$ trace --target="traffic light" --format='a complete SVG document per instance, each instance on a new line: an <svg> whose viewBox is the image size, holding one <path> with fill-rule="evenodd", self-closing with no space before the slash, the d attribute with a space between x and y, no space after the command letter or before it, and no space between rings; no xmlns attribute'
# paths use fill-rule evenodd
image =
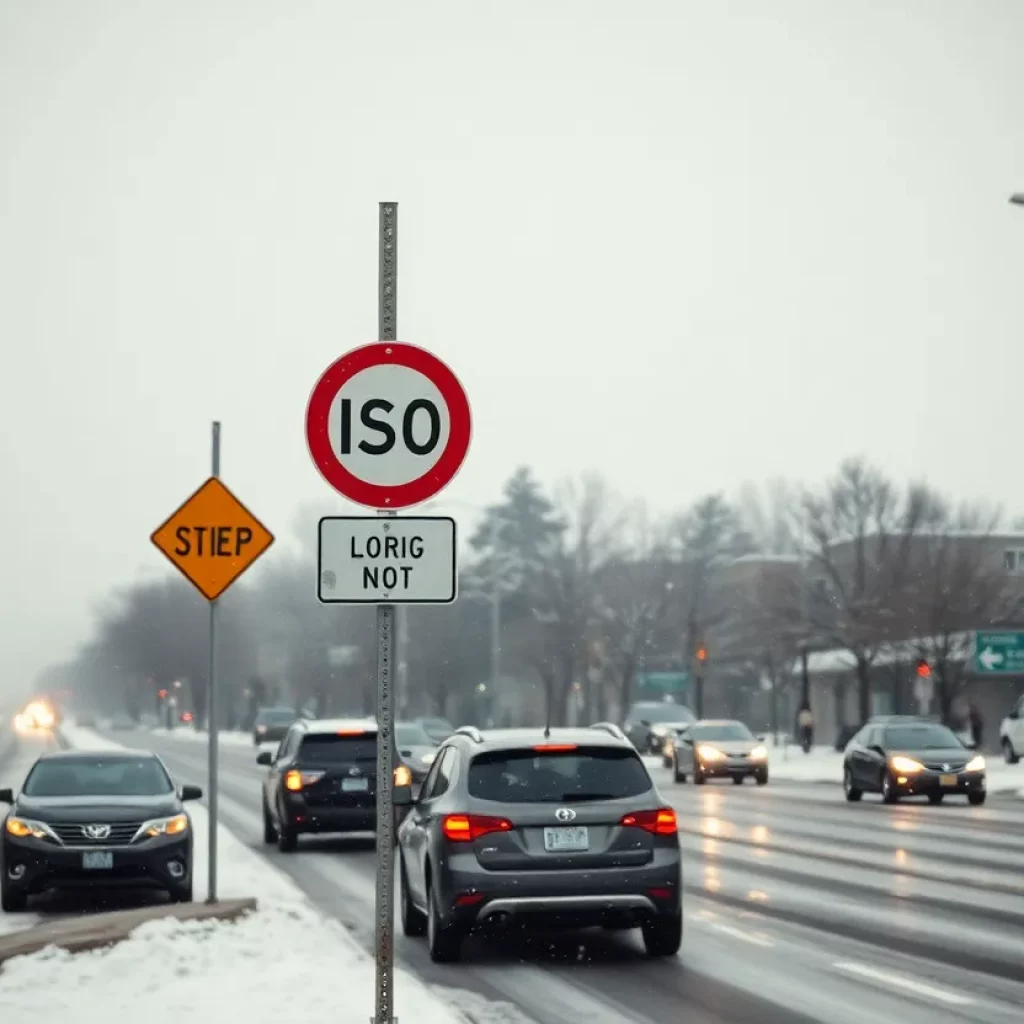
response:
<svg viewBox="0 0 1024 1024"><path fill-rule="evenodd" d="M931 675L931 668L927 661L923 658L917 660L916 671L917 676L921 678L929 678Z"/></svg>
<svg viewBox="0 0 1024 1024"><path fill-rule="evenodd" d="M703 663L707 660L707 649L703 646L699 646L696 651L696 657L698 662Z"/></svg>
<svg viewBox="0 0 1024 1024"><path fill-rule="evenodd" d="M168 692L166 689L160 689L158 692L158 697L162 700L167 698Z"/></svg>

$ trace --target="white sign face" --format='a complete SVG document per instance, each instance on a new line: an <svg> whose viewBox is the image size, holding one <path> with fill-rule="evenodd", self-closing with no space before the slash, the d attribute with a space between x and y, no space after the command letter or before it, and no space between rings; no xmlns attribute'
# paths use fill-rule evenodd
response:
<svg viewBox="0 0 1024 1024"><path fill-rule="evenodd" d="M327 517L320 520L317 594L321 603L360 604L445 604L454 602L457 595L457 556L455 520L449 517L375 517Z"/></svg>

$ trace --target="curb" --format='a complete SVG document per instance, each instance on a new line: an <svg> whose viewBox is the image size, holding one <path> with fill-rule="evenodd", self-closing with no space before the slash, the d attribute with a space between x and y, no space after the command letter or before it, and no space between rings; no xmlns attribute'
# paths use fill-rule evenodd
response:
<svg viewBox="0 0 1024 1024"><path fill-rule="evenodd" d="M234 921L257 910L257 901L254 897L220 901L214 904L175 904L65 918L0 936L0 965L19 956L31 955L49 947L55 947L74 953L107 947L128 939L139 926L153 920L203 921L207 920Z"/></svg>

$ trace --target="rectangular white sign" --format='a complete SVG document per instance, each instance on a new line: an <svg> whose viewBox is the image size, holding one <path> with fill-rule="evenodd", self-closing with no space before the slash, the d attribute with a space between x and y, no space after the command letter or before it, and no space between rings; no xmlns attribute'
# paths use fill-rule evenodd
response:
<svg viewBox="0 0 1024 1024"><path fill-rule="evenodd" d="M324 517L319 522L317 595L322 603L357 604L445 604L454 602L457 595L457 553L455 520L449 517L400 517Z"/></svg>

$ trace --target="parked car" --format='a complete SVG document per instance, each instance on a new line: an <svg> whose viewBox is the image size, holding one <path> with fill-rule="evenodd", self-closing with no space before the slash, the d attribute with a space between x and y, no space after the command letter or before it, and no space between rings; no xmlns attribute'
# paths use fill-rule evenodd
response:
<svg viewBox="0 0 1024 1024"><path fill-rule="evenodd" d="M869 722L852 739L845 750L843 762L843 785L847 801L859 801L864 792L880 792L885 803L893 803L908 796L924 796L933 804L940 804L946 795L965 795L972 805L982 805L986 798L986 766L984 757L969 750L949 728L925 718L894 717Z"/></svg>
<svg viewBox="0 0 1024 1024"><path fill-rule="evenodd" d="M253 732L253 743L257 746L265 742L281 742L289 727L298 717L292 707L263 707L258 710L254 721Z"/></svg>
<svg viewBox="0 0 1024 1024"><path fill-rule="evenodd" d="M510 925L569 929L591 927L640 928L648 956L673 956L682 939L682 869L676 814L657 790L640 756L617 726L600 725L589 728L478 730L469 726L458 730L444 742L420 793L398 831L401 922L406 936L426 936L429 954L436 963L459 960L463 939L474 929L501 929Z"/></svg>
<svg viewBox="0 0 1024 1024"><path fill-rule="evenodd" d="M746 778L754 778L758 785L766 785L769 779L768 754L764 737L755 736L744 723L734 720L701 720L680 730L674 744L672 768L675 782L683 783L691 776L695 785L702 785L710 778L731 778L734 784L742 784Z"/></svg>
<svg viewBox="0 0 1024 1024"><path fill-rule="evenodd" d="M112 751L62 751L43 754L34 762L17 797L11 789L0 789L0 803L11 805L0 832L0 902L5 913L25 910L30 895L64 887L164 889L175 902L191 902L193 849L191 821L182 802L202 798L202 790L192 785L177 789L161 759L149 751Z"/></svg>
<svg viewBox="0 0 1024 1024"><path fill-rule="evenodd" d="M628 738L640 753L661 754L665 740L674 730L694 722L697 718L688 707L672 702L647 701L634 703L629 710L623 728Z"/></svg>
<svg viewBox="0 0 1024 1024"><path fill-rule="evenodd" d="M1024 753L1024 696L1021 697L1003 720L1000 726L1000 743L1005 761L1009 764L1017 764Z"/></svg>

